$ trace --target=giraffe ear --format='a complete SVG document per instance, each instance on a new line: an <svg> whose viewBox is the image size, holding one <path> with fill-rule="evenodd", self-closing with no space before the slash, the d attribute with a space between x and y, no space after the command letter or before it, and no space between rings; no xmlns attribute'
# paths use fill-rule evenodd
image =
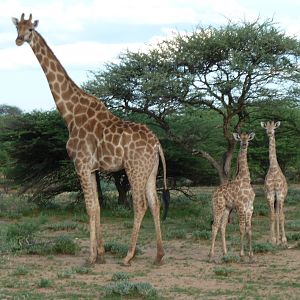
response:
<svg viewBox="0 0 300 300"><path fill-rule="evenodd" d="M266 127L266 123L262 122L261 123L261 127L265 129Z"/></svg>
<svg viewBox="0 0 300 300"><path fill-rule="evenodd" d="M233 133L233 136L236 141L240 141L240 137L238 133Z"/></svg>
<svg viewBox="0 0 300 300"><path fill-rule="evenodd" d="M254 136L255 138L255 133L253 132L252 131L249 135L249 141L253 140Z"/></svg>
<svg viewBox="0 0 300 300"><path fill-rule="evenodd" d="M12 17L12 19L11 17L13 23L17 28L18 26L19 20L16 18Z"/></svg>
<svg viewBox="0 0 300 300"><path fill-rule="evenodd" d="M35 20L33 24L33 27L36 28L38 26L39 20Z"/></svg>
<svg viewBox="0 0 300 300"><path fill-rule="evenodd" d="M278 120L275 124L275 128L278 128L280 126L281 122L279 121Z"/></svg>

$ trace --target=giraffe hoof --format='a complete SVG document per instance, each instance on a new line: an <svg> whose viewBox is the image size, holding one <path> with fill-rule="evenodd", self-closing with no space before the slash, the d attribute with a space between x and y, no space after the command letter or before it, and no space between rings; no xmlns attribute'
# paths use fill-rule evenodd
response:
<svg viewBox="0 0 300 300"><path fill-rule="evenodd" d="M126 261L124 261L120 264L125 267L130 267L131 265L131 263Z"/></svg>
<svg viewBox="0 0 300 300"><path fill-rule="evenodd" d="M160 266L164 264L161 258L159 259L155 259L153 264L157 266Z"/></svg>

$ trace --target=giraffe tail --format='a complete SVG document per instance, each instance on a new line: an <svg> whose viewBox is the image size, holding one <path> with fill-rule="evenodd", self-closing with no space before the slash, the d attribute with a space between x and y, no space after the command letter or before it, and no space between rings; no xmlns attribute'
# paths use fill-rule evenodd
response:
<svg viewBox="0 0 300 300"><path fill-rule="evenodd" d="M169 207L170 197L170 195L169 190L167 186L166 167L166 163L164 153L162 148L160 144L159 143L158 148L159 153L163 168L163 182L164 180L163 194L162 196L164 204L164 210L162 218L163 222L166 219Z"/></svg>

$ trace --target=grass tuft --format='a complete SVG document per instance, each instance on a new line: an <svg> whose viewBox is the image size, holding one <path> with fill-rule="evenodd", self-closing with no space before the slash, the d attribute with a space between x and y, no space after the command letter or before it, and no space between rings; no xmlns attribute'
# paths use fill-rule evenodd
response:
<svg viewBox="0 0 300 300"><path fill-rule="evenodd" d="M126 245L115 242L108 242L104 244L105 250L105 252L109 252L117 256L118 257L122 257L126 256L126 255L128 251L128 246ZM142 252L137 246L136 249L136 255L141 254Z"/></svg>
<svg viewBox="0 0 300 300"><path fill-rule="evenodd" d="M270 253L268 252L275 253L278 249L278 247L270 243L266 242L262 242L258 243L254 243L253 246L253 252L256 253Z"/></svg>
<svg viewBox="0 0 300 300"><path fill-rule="evenodd" d="M117 281L119 282L114 282L109 284L104 287L106 296L111 296L132 297L146 299L156 299L157 297L157 292L149 283L145 282L134 283L127 281Z"/></svg>

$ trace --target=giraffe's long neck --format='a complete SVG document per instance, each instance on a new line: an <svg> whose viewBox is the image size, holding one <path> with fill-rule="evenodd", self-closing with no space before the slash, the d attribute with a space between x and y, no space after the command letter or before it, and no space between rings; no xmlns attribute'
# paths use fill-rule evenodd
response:
<svg viewBox="0 0 300 300"><path fill-rule="evenodd" d="M270 135L269 138L269 156L270 168L277 168L279 166L278 164L276 152L276 146L275 135Z"/></svg>
<svg viewBox="0 0 300 300"><path fill-rule="evenodd" d="M237 170L236 179L245 179L250 180L250 174L247 161L247 148L245 149L240 149L238 157L238 168Z"/></svg>
<svg viewBox="0 0 300 300"><path fill-rule="evenodd" d="M88 95L77 86L69 76L66 71L44 39L38 32L34 31L32 40L30 45L40 64L47 78L49 86L56 104L57 108L62 116L68 128L73 125L70 125L75 115L78 115L77 111L81 105L90 106L92 102L97 102L98 107L100 104L102 111L107 111L105 105L92 96Z"/></svg>

